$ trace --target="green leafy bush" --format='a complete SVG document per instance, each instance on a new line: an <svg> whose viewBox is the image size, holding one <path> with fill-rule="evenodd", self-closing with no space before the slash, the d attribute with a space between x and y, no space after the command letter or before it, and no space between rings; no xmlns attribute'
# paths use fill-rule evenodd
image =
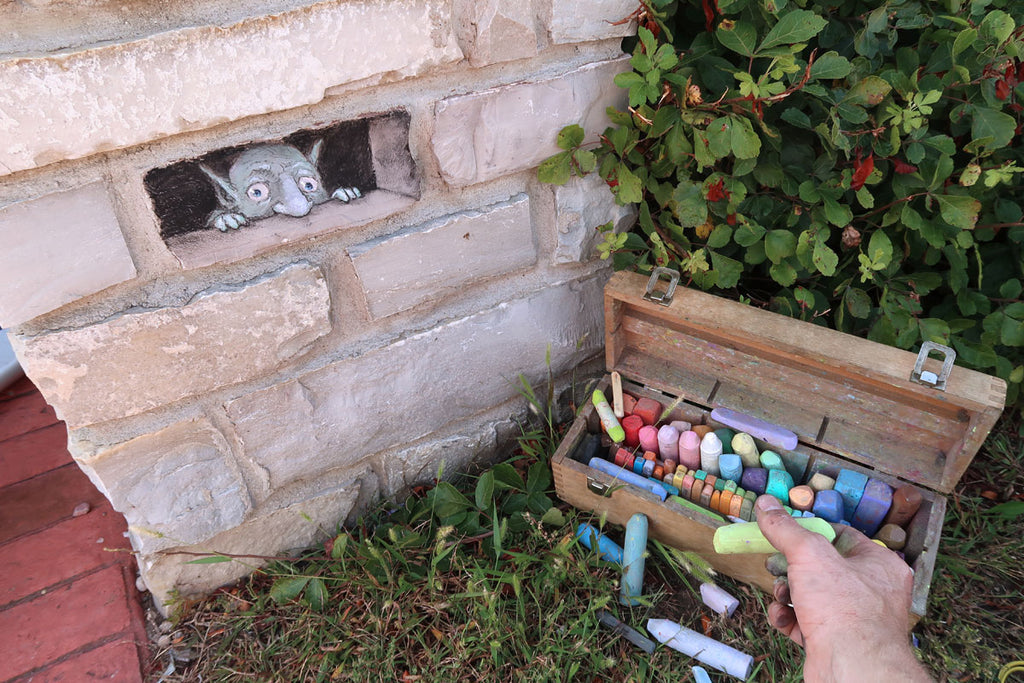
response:
<svg viewBox="0 0 1024 683"><path fill-rule="evenodd" d="M896 0L885 3L850 0L705 0L701 3L653 0L639 10L640 25L629 73L618 74L614 82L628 91L629 111L609 111L614 124L595 143L585 143L579 126L567 126L557 140L563 151L541 164L540 179L555 184L596 170L621 204L639 204L639 223L631 233L616 234L606 225L600 252L617 267L648 271L657 264L677 268L693 285L908 350L927 339L955 347L959 363L1006 378L1010 386L1009 403L1016 403L1024 373L1024 308L1021 245L1024 240L1021 127L1024 98L1024 4L1015 0Z"/></svg>

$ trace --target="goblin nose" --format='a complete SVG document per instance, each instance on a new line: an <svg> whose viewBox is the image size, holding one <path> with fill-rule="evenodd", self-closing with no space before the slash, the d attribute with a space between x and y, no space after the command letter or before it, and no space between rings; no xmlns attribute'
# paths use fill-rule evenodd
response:
<svg viewBox="0 0 1024 683"><path fill-rule="evenodd" d="M312 203L300 190L295 180L287 176L281 177L281 192L280 201L275 204L273 208L274 212L277 213L295 217L299 217L307 215L312 207Z"/></svg>

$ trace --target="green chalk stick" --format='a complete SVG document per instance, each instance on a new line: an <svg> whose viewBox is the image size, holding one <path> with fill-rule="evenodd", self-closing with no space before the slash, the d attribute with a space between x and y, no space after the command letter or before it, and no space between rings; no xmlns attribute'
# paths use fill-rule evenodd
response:
<svg viewBox="0 0 1024 683"><path fill-rule="evenodd" d="M675 502L681 506L706 516L720 522L726 522L726 519L720 515L710 510L683 498L679 496L669 496L668 499Z"/></svg>
<svg viewBox="0 0 1024 683"><path fill-rule="evenodd" d="M771 553L777 551L767 540L755 522L745 524L735 524L718 528L715 533L713 542L715 551L720 554L757 553ZM826 520L819 518L802 518L796 520L797 524L808 530L819 534L825 537L831 542L835 539L836 534L833 528Z"/></svg>

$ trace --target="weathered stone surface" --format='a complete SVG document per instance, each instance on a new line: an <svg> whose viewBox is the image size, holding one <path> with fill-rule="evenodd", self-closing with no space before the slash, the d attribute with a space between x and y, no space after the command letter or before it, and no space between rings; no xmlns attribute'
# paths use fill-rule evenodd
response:
<svg viewBox="0 0 1024 683"><path fill-rule="evenodd" d="M11 327L83 297L135 277L136 270L121 231L109 196L103 183L97 182L63 192L55 193L13 204L0 209L0 289L0 326Z"/></svg>
<svg viewBox="0 0 1024 683"><path fill-rule="evenodd" d="M414 441L448 424L502 403L517 395L515 379L520 372L535 378L544 373L545 355L550 344L551 368L556 375L600 349L603 336L602 278L592 278L581 283L565 283L436 328L354 358L340 362L228 403L226 407L243 447L244 456L269 473L271 488L356 462L363 456Z"/></svg>
<svg viewBox="0 0 1024 683"><path fill-rule="evenodd" d="M538 52L536 31L534 27L534 11L530 0L456 0L456 12L459 22L459 33L464 42L467 57L474 67L535 56Z"/></svg>
<svg viewBox="0 0 1024 683"><path fill-rule="evenodd" d="M145 553L172 546L199 543L241 523L249 510L250 502L246 487L230 458L229 446L223 436L207 419L177 423L157 432L139 437L104 451L80 463L100 490L127 519L134 548Z"/></svg>
<svg viewBox="0 0 1024 683"><path fill-rule="evenodd" d="M435 110L435 127L432 143L444 180L454 186L470 185L531 168L558 151L555 141L558 130L574 122L582 125L591 138L610 125L605 111L608 106L625 107L626 92L614 85L613 78L617 73L630 71L626 57L590 64L548 80L510 85L477 93L449 98L438 103Z"/></svg>
<svg viewBox="0 0 1024 683"><path fill-rule="evenodd" d="M347 517L356 503L360 487L357 481L292 506L254 517L234 528L217 535L204 543L173 549L193 553L274 556L306 549L322 536L321 529L332 531ZM186 563L198 558L194 555L155 553L142 555L138 560L144 582L153 595L156 605L165 612L175 591L183 597L202 595L248 574L265 562L254 557L227 563L192 565Z"/></svg>
<svg viewBox="0 0 1024 683"><path fill-rule="evenodd" d="M375 319L384 317L428 301L434 301L457 292L473 282L530 266L536 261L528 196L521 194L505 202L486 207L481 210L464 212L404 230L398 234L359 245L349 250L370 310Z"/></svg>
<svg viewBox="0 0 1024 683"><path fill-rule="evenodd" d="M488 424L480 428L472 429L466 428L464 432L437 439L430 437L408 448L398 448L380 455L385 475L384 496L399 495L414 485L428 483L436 477L443 461L444 472L449 474L463 471L478 455L492 453L497 447L497 432L494 424Z"/></svg>
<svg viewBox="0 0 1024 683"><path fill-rule="evenodd" d="M620 232L628 227L636 218L636 211L633 205L621 206L617 204L605 181L595 172L583 178L573 178L565 186L555 186L557 244L553 257L554 263L569 263L594 260L597 256L595 247L601 240L597 228L611 221L616 231Z"/></svg>
<svg viewBox="0 0 1024 683"><path fill-rule="evenodd" d="M182 307L123 314L92 326L31 337L11 337L25 371L34 380L44 396L71 428L139 413L190 396L263 375L302 352L309 344L330 330L328 292L320 269L301 263L232 290L208 292Z"/></svg>
<svg viewBox="0 0 1024 683"><path fill-rule="evenodd" d="M403 78L462 58L451 23L451 0L418 0L398 3L387 0L325 0L300 9L245 20L230 26L209 25L159 33L144 39L55 55L1 61L0 69L0 175L143 142L186 131L198 130L231 120L288 109L321 101L327 88L383 74Z"/></svg>
<svg viewBox="0 0 1024 683"><path fill-rule="evenodd" d="M584 42L601 39L627 36L635 34L635 21L625 21L637 8L637 2L633 0L552 0L551 13L548 19L549 34L552 42L558 44Z"/></svg>

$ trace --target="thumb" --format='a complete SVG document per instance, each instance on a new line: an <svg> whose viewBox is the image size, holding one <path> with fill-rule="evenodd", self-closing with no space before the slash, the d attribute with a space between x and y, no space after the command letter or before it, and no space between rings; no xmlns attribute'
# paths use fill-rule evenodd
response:
<svg viewBox="0 0 1024 683"><path fill-rule="evenodd" d="M762 495L757 498L755 506L758 526L771 545L791 559L794 553L799 554L801 548L805 547L832 546L825 537L807 530L800 526L793 517L786 513L778 499L770 495Z"/></svg>

